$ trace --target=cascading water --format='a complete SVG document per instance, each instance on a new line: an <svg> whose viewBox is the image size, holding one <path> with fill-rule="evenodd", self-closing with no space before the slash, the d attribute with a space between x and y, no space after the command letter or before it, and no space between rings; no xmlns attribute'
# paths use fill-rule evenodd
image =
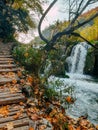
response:
<svg viewBox="0 0 98 130"><path fill-rule="evenodd" d="M77 45L73 47L70 57L68 57L66 61L68 62L69 71L70 73L74 73L83 74L83 71L85 66L86 54L87 56L87 51L89 47L87 44L88 43L83 42L79 44L77 44Z"/></svg>
<svg viewBox="0 0 98 130"><path fill-rule="evenodd" d="M74 94L76 98L76 99L75 103L70 106L66 111L67 114L73 117L79 117L85 115L85 114L88 115L88 119L93 123L98 124L98 82L95 82L93 77L91 76L85 75L83 72L85 66L85 62L88 49L90 46L84 42L82 42L73 47L71 54L66 60L67 64L68 62L69 73L66 74L69 75L70 78L64 78L50 77L49 82L52 80L53 83L54 81L60 79L58 80L62 81L60 82L65 84L62 86L60 86L60 91L62 90L63 95L66 95L65 88L65 86L73 86L74 90Z"/></svg>

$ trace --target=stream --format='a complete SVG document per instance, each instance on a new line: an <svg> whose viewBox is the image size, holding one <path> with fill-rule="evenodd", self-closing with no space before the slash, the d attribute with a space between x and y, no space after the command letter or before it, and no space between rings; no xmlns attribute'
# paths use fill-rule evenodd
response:
<svg viewBox="0 0 98 130"><path fill-rule="evenodd" d="M71 78L63 78L53 77L53 76L49 78L49 82L51 81L56 82L54 81L59 80L65 85L60 86L60 90L62 90L63 94L63 96L65 91L63 91L65 88L65 86L73 86L74 90L74 93L73 93L76 99L75 103L69 106L69 107L66 111L67 114L74 118L81 117L79 116L84 116L86 115L91 122L95 124L98 124L98 84L97 80L95 80L92 76L86 75L85 75L83 71L84 69L86 57L88 48L91 47L86 44L87 43L81 42L83 43L77 44L77 45L73 47L71 54L67 59L66 61L67 61L69 68L69 72L66 74Z"/></svg>

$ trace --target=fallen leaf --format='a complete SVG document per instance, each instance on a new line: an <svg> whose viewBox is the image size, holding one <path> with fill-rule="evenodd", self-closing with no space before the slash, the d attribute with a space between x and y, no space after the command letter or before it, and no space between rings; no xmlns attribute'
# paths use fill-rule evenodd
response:
<svg viewBox="0 0 98 130"><path fill-rule="evenodd" d="M32 83L33 82L33 78L30 76L27 77L27 82Z"/></svg>
<svg viewBox="0 0 98 130"><path fill-rule="evenodd" d="M68 125L68 130L74 130L76 129L72 126L74 125Z"/></svg>
<svg viewBox="0 0 98 130"><path fill-rule="evenodd" d="M68 96L64 99L69 103L72 103L72 97Z"/></svg>
<svg viewBox="0 0 98 130"><path fill-rule="evenodd" d="M19 118L22 114L21 112L17 112L19 113L15 113L17 114L12 117L15 119L15 120Z"/></svg>
<svg viewBox="0 0 98 130"><path fill-rule="evenodd" d="M44 130L48 127L45 125L41 125L40 127L39 125L39 130Z"/></svg>
<svg viewBox="0 0 98 130"><path fill-rule="evenodd" d="M30 127L29 130L34 130L34 128L32 127Z"/></svg>
<svg viewBox="0 0 98 130"><path fill-rule="evenodd" d="M18 77L21 77L22 75L21 71L18 71L17 73Z"/></svg>
<svg viewBox="0 0 98 130"><path fill-rule="evenodd" d="M13 130L14 126L13 122L10 122L6 124L7 130Z"/></svg>
<svg viewBox="0 0 98 130"><path fill-rule="evenodd" d="M16 78L15 80L14 78L12 81L13 84L16 84L17 82Z"/></svg>
<svg viewBox="0 0 98 130"><path fill-rule="evenodd" d="M38 121L36 120L42 119L36 114L32 114L31 119L34 121Z"/></svg>
<svg viewBox="0 0 98 130"><path fill-rule="evenodd" d="M77 130L81 130L81 127L80 126L75 129Z"/></svg>
<svg viewBox="0 0 98 130"><path fill-rule="evenodd" d="M81 120L80 123L81 126L87 126L89 124L88 120L84 119L85 120Z"/></svg>
<svg viewBox="0 0 98 130"><path fill-rule="evenodd" d="M4 117L8 116L9 113L8 106L4 106L0 108L0 115L4 116Z"/></svg>

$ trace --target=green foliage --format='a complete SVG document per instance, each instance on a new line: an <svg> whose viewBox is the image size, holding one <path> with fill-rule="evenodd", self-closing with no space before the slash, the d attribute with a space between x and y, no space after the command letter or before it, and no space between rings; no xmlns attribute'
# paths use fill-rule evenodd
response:
<svg viewBox="0 0 98 130"><path fill-rule="evenodd" d="M57 78L57 79L52 77L52 80L48 81L48 86L45 90L44 96L49 99L52 100L52 99L56 99L60 101L62 105L63 103L64 107L68 108L67 107L71 104L69 103L65 100L67 96L68 97L69 96L73 98L74 101L74 95L73 97L74 93L73 95L74 91L74 87L72 86L65 85L63 81Z"/></svg>
<svg viewBox="0 0 98 130"><path fill-rule="evenodd" d="M4 38L3 39L11 37L18 31L19 32L25 32L29 30L29 28L35 28L36 24L35 25L35 20L29 15L29 11L33 10L32 11L32 13L35 13L42 14L43 9L42 8L42 4L43 0L36 0L38 1L32 0L11 0L7 1L1 0L0 3L0 38Z"/></svg>
<svg viewBox="0 0 98 130"><path fill-rule="evenodd" d="M33 71L33 73L35 73L37 75L39 71L39 69L41 65L41 52L38 50L32 48L32 47L28 45L24 46L26 45L19 45L21 46L16 46L13 50L13 55L16 60L17 61L22 65L28 70Z"/></svg>

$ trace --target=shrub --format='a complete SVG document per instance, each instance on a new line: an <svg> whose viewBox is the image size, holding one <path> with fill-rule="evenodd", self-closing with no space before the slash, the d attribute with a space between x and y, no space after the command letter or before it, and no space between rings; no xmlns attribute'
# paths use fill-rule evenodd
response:
<svg viewBox="0 0 98 130"><path fill-rule="evenodd" d="M28 71L32 71L36 74L38 74L40 66L41 66L41 54L40 50L35 49L28 45L20 45L16 46L13 50L13 55L16 61L17 61L22 65L26 68L24 69L30 70Z"/></svg>

